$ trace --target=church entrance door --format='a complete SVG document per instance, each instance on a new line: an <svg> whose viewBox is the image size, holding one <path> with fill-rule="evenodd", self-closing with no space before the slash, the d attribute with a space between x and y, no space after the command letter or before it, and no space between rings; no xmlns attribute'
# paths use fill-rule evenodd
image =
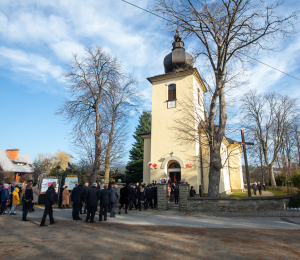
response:
<svg viewBox="0 0 300 260"><path fill-rule="evenodd" d="M169 165L168 169L169 177L172 183L173 182L175 181L180 182L181 180L181 168L178 162L173 162Z"/></svg>

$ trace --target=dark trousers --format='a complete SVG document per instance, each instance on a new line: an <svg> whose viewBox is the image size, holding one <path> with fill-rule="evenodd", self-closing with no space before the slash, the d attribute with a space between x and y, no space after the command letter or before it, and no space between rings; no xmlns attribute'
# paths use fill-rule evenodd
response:
<svg viewBox="0 0 300 260"><path fill-rule="evenodd" d="M116 202L112 202L111 204L110 202L111 208L110 217L116 216L115 215L115 210Z"/></svg>
<svg viewBox="0 0 300 260"><path fill-rule="evenodd" d="M98 206L88 206L87 209L87 214L86 221L88 221L90 219L91 222L94 221L95 211L96 213L97 207Z"/></svg>
<svg viewBox="0 0 300 260"><path fill-rule="evenodd" d="M46 219L47 215L49 215L50 223L50 224L54 222L53 215L53 210L52 206L46 206L44 212L41 222L41 225L45 224ZM24 215L24 210L23 213Z"/></svg>
<svg viewBox="0 0 300 260"><path fill-rule="evenodd" d="M73 220L77 220L81 217L79 217L80 203L73 203L73 213L72 211Z"/></svg>
<svg viewBox="0 0 300 260"><path fill-rule="evenodd" d="M83 202L80 202L79 211L81 215L82 213Z"/></svg>
<svg viewBox="0 0 300 260"><path fill-rule="evenodd" d="M174 196L175 198L175 205L178 205L178 202L179 196Z"/></svg>
<svg viewBox="0 0 300 260"><path fill-rule="evenodd" d="M129 210L132 210L134 204L135 208L137 208L136 203L135 201L137 200L131 200L133 199L129 200Z"/></svg>
<svg viewBox="0 0 300 260"><path fill-rule="evenodd" d="M259 189L259 194L262 195L262 191L263 190Z"/></svg>
<svg viewBox="0 0 300 260"><path fill-rule="evenodd" d="M1 213L4 213L6 208L6 201L2 201L1 208Z"/></svg>
<svg viewBox="0 0 300 260"><path fill-rule="evenodd" d="M85 202L84 211L85 214L87 211L87 206L88 208L87 202Z"/></svg>
<svg viewBox="0 0 300 260"><path fill-rule="evenodd" d="M26 220L27 215L29 211L29 208L31 208L27 206L23 206L23 209L22 220Z"/></svg>
<svg viewBox="0 0 300 260"><path fill-rule="evenodd" d="M124 203L120 205L119 208L119 210L120 212L123 207L125 204L125 211L127 214L128 204L127 202L126 204Z"/></svg>
<svg viewBox="0 0 300 260"><path fill-rule="evenodd" d="M154 196L154 208L158 207L157 206L157 196Z"/></svg>
<svg viewBox="0 0 300 260"><path fill-rule="evenodd" d="M254 193L255 196L256 194L256 189L253 189Z"/></svg>
<svg viewBox="0 0 300 260"><path fill-rule="evenodd" d="M149 206L153 209L152 199L147 199L146 204L146 210Z"/></svg>
<svg viewBox="0 0 300 260"><path fill-rule="evenodd" d="M107 219L107 205L100 205L99 217L99 221L102 221L102 217L104 213L104 221L108 220Z"/></svg>

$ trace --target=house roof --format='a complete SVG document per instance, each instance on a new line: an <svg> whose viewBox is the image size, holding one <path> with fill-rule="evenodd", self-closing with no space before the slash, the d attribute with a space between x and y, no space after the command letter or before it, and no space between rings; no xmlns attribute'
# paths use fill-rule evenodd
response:
<svg viewBox="0 0 300 260"><path fill-rule="evenodd" d="M0 148L0 169L1 167L3 171L10 171L24 173L30 173L34 171L33 166L34 161L33 160L29 154L19 152L18 155L17 160L11 160L6 151L7 150L1 150ZM26 163L26 165L18 165L18 163Z"/></svg>

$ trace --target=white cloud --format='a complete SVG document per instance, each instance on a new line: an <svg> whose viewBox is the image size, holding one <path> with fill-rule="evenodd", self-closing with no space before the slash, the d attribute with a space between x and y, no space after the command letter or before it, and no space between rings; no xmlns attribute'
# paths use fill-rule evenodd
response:
<svg viewBox="0 0 300 260"><path fill-rule="evenodd" d="M57 80L60 80L63 71L61 67L57 65L52 64L50 61L43 57L35 54L25 52L21 50L15 49L11 49L0 45L0 60L3 61L2 64L6 64L6 67L9 67L12 71L19 72L25 72L33 77L33 78L41 80L45 83L49 77L53 78Z"/></svg>

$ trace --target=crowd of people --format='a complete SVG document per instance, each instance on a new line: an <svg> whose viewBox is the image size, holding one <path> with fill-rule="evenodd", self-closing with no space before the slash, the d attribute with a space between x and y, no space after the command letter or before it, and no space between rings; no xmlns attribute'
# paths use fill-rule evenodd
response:
<svg viewBox="0 0 300 260"><path fill-rule="evenodd" d="M26 188L25 187L24 184L18 183L13 182L8 184L7 185L4 181L0 182L0 196L1 202L0 200L1 207L0 214L5 214L16 215L16 206L19 205L21 200L22 200L23 205L23 209L25 204L25 210L23 210L23 215L23 219L26 219L26 215L30 212L36 211L34 209L34 205L38 202L39 190L37 183L29 183ZM28 192L27 189L29 186L31 191L30 194L31 198L30 203L28 202L24 202L24 196L26 195L21 195L27 193L29 197L29 190ZM24 188L26 192L25 193L23 192Z"/></svg>
<svg viewBox="0 0 300 260"><path fill-rule="evenodd" d="M60 190L57 202L60 209L69 208L70 201L72 205L72 216L73 220L83 220L79 215L86 214L85 222L93 223L97 211L99 213L99 221L107 221L108 212L111 218L116 217L116 205L119 200L120 205L117 213L121 214L123 208L128 215L128 210L144 210L156 208L157 204L157 184L154 180L152 184L139 183L127 185L123 183L119 192L116 184L114 183L100 187L100 182L94 184L89 189L89 184L80 182L70 193L67 186L63 185ZM38 202L39 194L39 189L36 183L28 183L26 187L14 183L8 184L0 181L1 214L7 214L10 207L10 215L16 215L15 210L22 200L22 221L28 221L27 217L28 213L34 211L34 205ZM45 217L49 216L50 224L56 224L53 215L53 207L57 198L55 190L57 183L53 182L46 192L44 199L45 210L41 221L40 226L47 226ZM175 204L178 205L178 198L179 190L178 185L169 185L170 192L173 196L169 195L169 202L175 196ZM24 191L21 197L22 191Z"/></svg>

